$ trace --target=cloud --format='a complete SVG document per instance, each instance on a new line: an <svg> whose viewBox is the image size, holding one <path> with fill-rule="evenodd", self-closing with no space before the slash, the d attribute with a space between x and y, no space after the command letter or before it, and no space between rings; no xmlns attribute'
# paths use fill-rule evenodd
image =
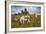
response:
<svg viewBox="0 0 46 34"><path fill-rule="evenodd" d="M41 13L41 7L29 6L11 6L11 9L12 13L16 13L21 12L22 9L24 12L25 7L29 13Z"/></svg>

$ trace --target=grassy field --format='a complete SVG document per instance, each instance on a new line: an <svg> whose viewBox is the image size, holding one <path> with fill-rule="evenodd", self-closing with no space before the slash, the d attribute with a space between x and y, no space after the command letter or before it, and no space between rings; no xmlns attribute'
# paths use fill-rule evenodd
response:
<svg viewBox="0 0 46 34"><path fill-rule="evenodd" d="M25 23L23 24L19 22L21 21L19 21L21 16L24 16L22 15L15 15L11 17L11 27L14 28L21 28L32 27L40 27L41 25L41 16L39 14L36 18L35 15L29 15L30 17L30 23Z"/></svg>

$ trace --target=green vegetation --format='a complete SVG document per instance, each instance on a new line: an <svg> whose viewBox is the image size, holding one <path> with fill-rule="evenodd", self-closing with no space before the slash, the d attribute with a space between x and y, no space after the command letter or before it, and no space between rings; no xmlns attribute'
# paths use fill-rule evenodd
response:
<svg viewBox="0 0 46 34"><path fill-rule="evenodd" d="M21 13L17 13L19 14L13 16L12 14L11 21L11 27L14 28L20 28L31 27L40 27L41 25L41 16L39 15L38 14L36 18L35 14L29 14L25 8L25 12L24 13L22 9ZM20 23L20 17L24 15L29 15L30 17L30 23L26 23L26 21L23 25L23 23Z"/></svg>

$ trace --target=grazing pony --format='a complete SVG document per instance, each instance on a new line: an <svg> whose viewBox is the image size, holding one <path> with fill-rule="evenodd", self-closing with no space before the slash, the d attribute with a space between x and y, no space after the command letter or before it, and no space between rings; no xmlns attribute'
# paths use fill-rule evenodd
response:
<svg viewBox="0 0 46 34"><path fill-rule="evenodd" d="M26 15L27 16L22 16L20 19L20 23L23 23L23 25L26 21L26 23L30 23L30 16Z"/></svg>

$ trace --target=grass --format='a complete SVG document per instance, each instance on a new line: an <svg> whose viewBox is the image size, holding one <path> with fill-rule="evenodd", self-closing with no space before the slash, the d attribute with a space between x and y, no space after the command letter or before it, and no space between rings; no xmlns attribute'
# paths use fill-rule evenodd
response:
<svg viewBox="0 0 46 34"><path fill-rule="evenodd" d="M14 28L21 28L32 27L40 27L41 25L41 16L39 14L36 18L35 15L29 15L30 17L30 23L26 23L26 22L23 24L19 22L21 21L19 21L21 16L24 16L22 15L15 15L11 17L11 27Z"/></svg>

